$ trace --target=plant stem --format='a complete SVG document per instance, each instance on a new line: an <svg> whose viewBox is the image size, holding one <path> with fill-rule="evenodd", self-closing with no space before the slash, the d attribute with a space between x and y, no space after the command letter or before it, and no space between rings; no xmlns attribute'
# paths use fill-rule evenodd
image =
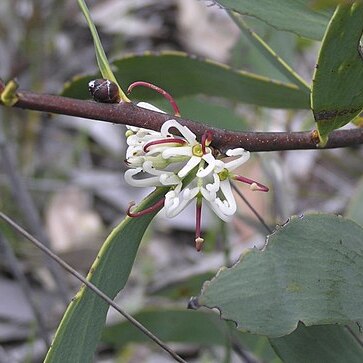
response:
<svg viewBox="0 0 363 363"><path fill-rule="evenodd" d="M108 104L69 98L52 95L39 94L20 90L17 94L20 100L12 107L75 116L119 124L125 124L159 131L164 122L171 119L175 119L181 124L186 126L200 138L209 129L213 134L213 146L223 152L231 148L242 147L252 152L309 149L318 149L319 139L316 130L297 132L239 132L214 128L204 124L166 114L159 113L138 107L130 102L125 102L117 104ZM333 131L329 136L329 140L324 149L345 147L363 144L363 127L354 129ZM4 85L0 83L0 93Z"/></svg>
<svg viewBox="0 0 363 363"><path fill-rule="evenodd" d="M3 259L7 264L9 268L18 281L21 288L24 296L32 310L38 326L39 334L44 342L47 349L50 345L50 339L49 339L43 313L40 308L36 303L33 298L31 288L22 270L19 266L19 262L6 238L0 233L0 256L2 255Z"/></svg>
<svg viewBox="0 0 363 363"><path fill-rule="evenodd" d="M234 182L231 183L232 187L239 196L245 203L257 218L261 224L262 224L269 234L270 234L273 232L272 230L267 224L262 217L257 211L249 202L236 185Z"/></svg>
<svg viewBox="0 0 363 363"><path fill-rule="evenodd" d="M7 223L16 230L22 235L26 238L38 248L59 264L63 268L74 276L95 293L104 300L117 311L122 315L144 334L147 336L173 357L175 361L182 363L186 363L187 362L183 359L168 346L158 338L134 318L121 308L110 298L93 284L84 277L40 242L26 231L14 221L6 215L0 211L0 219Z"/></svg>

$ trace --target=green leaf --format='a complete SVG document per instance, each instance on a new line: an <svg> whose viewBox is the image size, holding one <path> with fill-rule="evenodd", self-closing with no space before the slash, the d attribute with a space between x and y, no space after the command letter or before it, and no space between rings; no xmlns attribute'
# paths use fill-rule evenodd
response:
<svg viewBox="0 0 363 363"><path fill-rule="evenodd" d="M164 52L157 54L150 54L129 56L114 62L116 77L121 78L128 84L138 80L146 81L158 85L170 93L174 98L178 98L202 94L208 96L216 96L235 101L273 108L309 108L309 96L295 85L276 81L251 73L234 70L226 65L207 60L189 56L180 52ZM89 98L87 91L87 84L95 75L75 79L65 87L63 95L76 98ZM151 89L135 88L132 94L133 98L150 101L161 96Z"/></svg>
<svg viewBox="0 0 363 363"><path fill-rule="evenodd" d="M205 272L191 276L180 281L174 281L167 285L168 286L163 286L152 291L152 295L156 295L166 297L170 299L175 299L175 300L183 298L187 298L191 296L195 296L200 290L203 284L206 280L210 279L214 276L215 272L209 271L211 272Z"/></svg>
<svg viewBox="0 0 363 363"><path fill-rule="evenodd" d="M68 307L58 328L52 345L46 356L45 362L58 363L70 362L75 363L84 363L91 362L103 329L108 308L108 304L83 285ZM156 213L134 218L127 218L117 226L107 238L89 272L87 279L99 288L111 298L114 298L126 283L136 255L139 244L146 229ZM168 191L164 188L158 190L151 194L141 203L139 208L143 209L153 204Z"/></svg>
<svg viewBox="0 0 363 363"><path fill-rule="evenodd" d="M235 11L241 14L255 17L263 21L280 30L288 31L310 39L320 40L328 23L331 12L330 10L319 11L313 10L310 6L310 0L253 0L216 0L220 5L229 10Z"/></svg>
<svg viewBox="0 0 363 363"><path fill-rule="evenodd" d="M183 117L215 127L219 128L222 124L224 128L230 130L245 131L249 129L249 125L245 119L235 113L235 107L232 103L222 99L213 99L203 96L192 96L190 97L186 97L175 99L182 113ZM169 103L163 98L153 100L153 104L163 110L172 113L172 110Z"/></svg>
<svg viewBox="0 0 363 363"><path fill-rule="evenodd" d="M263 39L248 26L241 16L233 12L229 13L236 24L240 29L242 33L260 54L262 59L266 61L282 74L287 79L301 89L307 93L310 93L310 88L302 78L280 57Z"/></svg>
<svg viewBox="0 0 363 363"><path fill-rule="evenodd" d="M103 78L110 80L117 84L119 89L120 96L123 101L128 101L128 99L122 90L110 67L107 57L105 53L100 39L96 28L92 20L90 15L89 10L84 0L78 0L78 3L84 15L92 35L93 40L95 49L96 57L100 72Z"/></svg>
<svg viewBox="0 0 363 363"><path fill-rule="evenodd" d="M161 340L169 342L184 342L208 345L225 345L228 331L227 326L216 314L199 312L190 310L149 309L136 314L135 318L144 325L156 333ZM148 338L128 322L124 322L108 327L104 331L102 337L103 342L119 347L131 342L148 342Z"/></svg>
<svg viewBox="0 0 363 363"><path fill-rule="evenodd" d="M336 325L316 326L306 327L301 323L294 332L287 336L279 338L269 339L276 352L284 362L289 363L323 363L321 362L338 363L346 362L353 363L359 363L363 361L363 348L346 328Z"/></svg>
<svg viewBox="0 0 363 363"><path fill-rule="evenodd" d="M299 218L295 217L268 237L268 243L264 251L250 250L242 256L239 262L231 268L222 270L209 282L204 285L197 303L210 308L218 307L224 319L233 320L241 330L272 337L278 337L292 332L300 321L306 325L339 324L363 321L363 311L361 303L363 296L363 229L352 221L336 216L320 214L313 214Z"/></svg>
<svg viewBox="0 0 363 363"><path fill-rule="evenodd" d="M363 107L363 58L362 51L359 45L363 30L363 2L357 2L352 5L339 6L331 20L326 33L324 37L315 72L312 89L312 107L323 145L327 140L328 134L332 131L346 124L359 114Z"/></svg>
<svg viewBox="0 0 363 363"><path fill-rule="evenodd" d="M352 196L349 204L348 205L346 213L346 217L351 219L362 226L363 228L363 179L362 177L360 181L357 186L357 187Z"/></svg>
<svg viewBox="0 0 363 363"><path fill-rule="evenodd" d="M230 338L232 333L236 341L241 344L258 357L269 362L273 360L279 361L266 338L243 333L236 331L213 313L176 309L148 309L140 312L135 315L136 319L149 329L155 332L163 341L178 343L176 342L198 344L206 346L213 346L215 345L224 346ZM144 343L149 341L144 335L128 322L125 321L105 328L101 338L103 342L119 349L130 343Z"/></svg>

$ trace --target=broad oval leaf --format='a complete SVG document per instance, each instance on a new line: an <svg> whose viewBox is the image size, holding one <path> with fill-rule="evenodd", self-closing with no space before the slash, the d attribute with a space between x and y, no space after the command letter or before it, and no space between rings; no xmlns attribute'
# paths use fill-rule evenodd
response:
<svg viewBox="0 0 363 363"><path fill-rule="evenodd" d="M304 90L300 90L296 85L276 81L251 73L235 70L226 65L208 60L190 56L181 52L163 52L158 54L147 53L143 55L132 55L113 62L114 73L117 79L121 80L123 84L129 84L135 81L142 80L155 84L166 90L175 98L185 97L200 94L208 96L215 96L239 102L274 108L281 108L304 109L309 108L309 97ZM79 77L68 83L62 95L70 97L84 99L89 97L87 84L92 79L96 78L98 75ZM136 87L132 94L132 98L141 99L146 102L161 96L154 91Z"/></svg>
<svg viewBox="0 0 363 363"><path fill-rule="evenodd" d="M361 178L353 194L347 207L346 216L346 217L351 219L363 227L363 178Z"/></svg>
<svg viewBox="0 0 363 363"><path fill-rule="evenodd" d="M323 363L321 362L338 363L346 362L353 363L361 363L363 360L363 347L346 327L336 325L316 326L306 327L300 323L299 326L294 332L287 336L279 338L270 339L272 346L281 359L286 363Z"/></svg>
<svg viewBox="0 0 363 363"><path fill-rule="evenodd" d="M47 354L45 362L58 363L70 362L75 363L84 363L91 362L103 329L109 305L93 292L83 285L68 307L58 328L51 347ZM126 283L138 249L139 244L147 227L156 213L134 218L127 218L118 225L107 238L89 272L87 279L99 288L111 298L114 298ZM140 204L140 208L146 208L154 203L166 193L165 187L154 192Z"/></svg>
<svg viewBox="0 0 363 363"><path fill-rule="evenodd" d="M360 41L363 30L363 2L356 2L351 5L342 5L338 7L328 27L324 37L315 72L312 89L312 107L314 115L323 144L327 141L328 134L332 131L343 126L349 122L359 114L363 107L363 57L362 48Z"/></svg>
<svg viewBox="0 0 363 363"><path fill-rule="evenodd" d="M331 14L331 10L321 10L317 11L312 9L310 0L252 0L216 0L220 5L229 10L235 11L241 14L255 17L263 21L280 30L288 31L307 38L318 40L322 38Z"/></svg>
<svg viewBox="0 0 363 363"><path fill-rule="evenodd" d="M361 302L363 298L363 229L352 221L336 216L320 214L314 214L299 218L295 217L268 237L268 243L263 251L250 250L242 256L239 262L231 268L220 271L214 279L204 285L198 303L203 306L219 309L223 318L234 321L244 331L275 337L282 336L292 332L300 321L307 325L331 324L363 321L363 310Z"/></svg>

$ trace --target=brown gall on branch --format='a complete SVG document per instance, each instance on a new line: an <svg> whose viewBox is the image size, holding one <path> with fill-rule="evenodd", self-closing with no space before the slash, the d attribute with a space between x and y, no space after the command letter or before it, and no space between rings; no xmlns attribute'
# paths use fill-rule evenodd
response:
<svg viewBox="0 0 363 363"><path fill-rule="evenodd" d="M181 124L188 127L200 139L205 132L209 130L213 133L213 146L223 152L229 149L241 147L252 152L311 149L317 149L318 140L316 130L300 132L241 132L219 129L186 119L156 112L141 108L131 103L108 104L69 98L59 96L33 93L29 91L19 90L17 94L19 101L12 107L80 117L118 124L125 124L159 131L163 123L170 119L175 119ZM363 144L363 128L333 131L329 136L329 140L323 149L354 146ZM0 81L0 93L4 86Z"/></svg>

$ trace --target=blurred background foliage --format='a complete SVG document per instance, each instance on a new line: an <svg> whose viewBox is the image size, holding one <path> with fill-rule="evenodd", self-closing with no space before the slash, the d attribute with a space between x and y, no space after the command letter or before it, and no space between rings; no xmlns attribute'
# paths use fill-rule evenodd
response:
<svg viewBox="0 0 363 363"><path fill-rule="evenodd" d="M13 217L37 236L47 241L59 255L85 275L105 236L124 217L129 201L138 199L147 194L127 186L123 180L125 143L124 127L72 117L0 108L0 209ZM130 278L123 294L115 300L149 325L191 362L219 362L223 361L274 362L279 361L266 339L241 334L233 338L239 349L232 350L225 342L230 333L229 327L216 316L202 312L185 312L189 297L198 294L202 284L222 265L230 266L238 257L243 249L254 246L261 248L265 241L265 232L243 201L239 201L239 214L227 229L211 212L204 216L207 243L203 254L196 253L193 246L194 212L187 211L173 220L158 217L147 231ZM211 1L179 0L89 0L88 5L110 60L142 52L182 51L281 81L287 80L260 55L225 12ZM76 2L72 0L3 0L0 4L0 79L7 80L16 78L21 88L46 93L62 93L65 82L80 74L96 74L97 70L92 39ZM363 179L362 148L348 148L339 150L274 152L259 154L242 172L266 183L272 191L267 197L240 189L270 226L283 223L292 215L314 210L346 215L362 224ZM31 288L31 297L45 317L46 329L55 329L64 310L65 297L60 286L71 296L80 284L63 273L52 270L44 257L7 228L1 225L2 246L11 245L15 253L15 262L6 257L5 248L1 247L0 270L0 362L42 362L46 349L36 329L34 312L29 305L29 299L16 278L14 263L23 272ZM274 110L227 100L217 96L194 95L179 99L181 110L185 109L186 116L203 121L213 119L222 127L258 131L298 131L314 128L312 111ZM169 360L111 311L108 317L108 324L96 357L97 362L165 362ZM246 18L247 24L253 29L310 84L320 43L278 30L254 18Z"/></svg>

